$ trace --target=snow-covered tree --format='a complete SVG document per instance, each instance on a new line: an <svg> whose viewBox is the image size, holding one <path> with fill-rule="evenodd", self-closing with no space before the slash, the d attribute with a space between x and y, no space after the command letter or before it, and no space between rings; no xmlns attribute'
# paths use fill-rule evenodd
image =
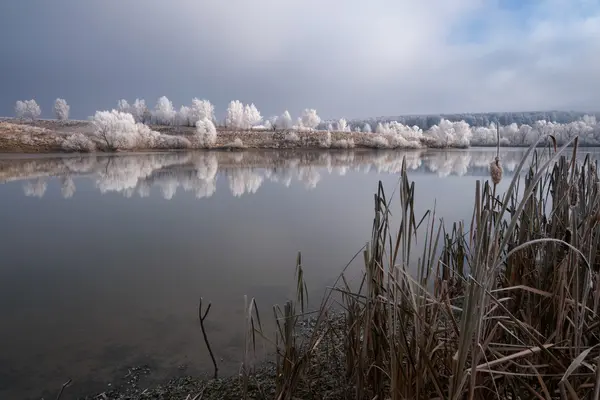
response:
<svg viewBox="0 0 600 400"><path fill-rule="evenodd" d="M61 121L65 121L69 119L70 106L67 104L66 100L59 98L58 97L55 101L54 106L54 110L56 118Z"/></svg>
<svg viewBox="0 0 600 400"><path fill-rule="evenodd" d="M217 137L217 133L216 128L212 121L206 117L196 122L196 138L200 147L204 147L209 148L215 145Z"/></svg>
<svg viewBox="0 0 600 400"><path fill-rule="evenodd" d="M280 130L287 129L292 129L293 124L292 119L290 113L286 110L281 116L277 117L277 119L274 125L276 129Z"/></svg>
<svg viewBox="0 0 600 400"><path fill-rule="evenodd" d="M174 108L172 102L165 96L163 96L158 99L154 112L154 119L157 124L168 125L172 125L174 122L176 114L177 114Z"/></svg>
<svg viewBox="0 0 600 400"><path fill-rule="evenodd" d="M195 97L192 101L192 105L190 109L190 119L193 121L197 121L205 119L209 119L211 121L215 120L214 110L214 106L207 100L201 100Z"/></svg>
<svg viewBox="0 0 600 400"><path fill-rule="evenodd" d="M244 129L245 125L245 120L244 105L240 101L236 100L230 102L228 107L227 112L225 123L228 128Z"/></svg>
<svg viewBox="0 0 600 400"><path fill-rule="evenodd" d="M305 109L301 116L302 126L309 129L314 129L318 126L321 121L321 119L318 115L315 109Z"/></svg>
<svg viewBox="0 0 600 400"><path fill-rule="evenodd" d="M370 124L366 123L365 123L362 129L362 132L369 133L373 132L372 131Z"/></svg>
<svg viewBox="0 0 600 400"><path fill-rule="evenodd" d="M15 113L17 118L24 119L30 119L33 121L37 119L41 114L41 109L34 99L30 100L22 101L17 101L15 107Z"/></svg>
<svg viewBox="0 0 600 400"><path fill-rule="evenodd" d="M262 117L260 113L257 109L253 103L244 107L244 129L249 129L254 126L259 124L262 120Z"/></svg>

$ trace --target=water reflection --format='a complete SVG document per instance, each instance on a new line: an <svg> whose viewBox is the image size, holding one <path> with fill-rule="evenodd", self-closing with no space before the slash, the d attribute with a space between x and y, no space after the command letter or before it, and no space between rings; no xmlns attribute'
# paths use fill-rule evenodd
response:
<svg viewBox="0 0 600 400"><path fill-rule="evenodd" d="M61 193L64 198L72 198L76 192L74 177L86 177L94 181L94 185L101 193L118 192L127 197L137 196L148 197L153 187L158 188L164 199L172 199L180 188L187 192L193 192L198 199L211 197L217 190L216 182L219 177L227 180L230 193L236 197L257 192L265 181L269 181L289 187L295 180L308 189L314 189L320 182L323 174L345 175L349 170L395 174L400 172L404 156L409 170L435 174L440 177L474 175L486 176L494 152L487 149L459 151L363 151L325 152L266 151L248 152L185 152L118 155L96 155L76 157L14 158L0 159L0 182L23 180L24 195L41 198L46 193L48 177L59 177L61 182ZM510 175L524 154L524 150L503 150L500 155L506 173Z"/></svg>

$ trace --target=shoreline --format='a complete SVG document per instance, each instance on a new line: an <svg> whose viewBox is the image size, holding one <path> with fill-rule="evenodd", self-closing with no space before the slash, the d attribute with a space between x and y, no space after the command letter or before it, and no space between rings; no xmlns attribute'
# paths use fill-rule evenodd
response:
<svg viewBox="0 0 600 400"><path fill-rule="evenodd" d="M113 151L102 149L102 144L94 135L94 125L88 121L71 121L63 122L52 120L40 120L33 122L28 122L11 119L0 119L0 153L8 154L95 153L106 154L144 152L193 150L230 151L255 150L302 150L321 151L359 149L374 150L409 150L438 149L447 150L473 148L493 148L497 145L457 146L441 146L426 138L409 142L386 135L357 132L336 132L320 131L300 132L292 130L251 130L245 131L217 128L217 137L215 145L207 148L173 146L167 147L120 149ZM190 139L194 137L197 128L186 126L161 126L151 125L150 129L173 138ZM92 150L83 145L77 149L65 144L67 139L75 135L83 136L92 146ZM530 145L523 144L512 146L499 146L501 147L526 148Z"/></svg>
<svg viewBox="0 0 600 400"><path fill-rule="evenodd" d="M98 399L115 400L136 400L161 398L189 400L197 397L206 400L239 399L244 397L244 380L241 372L243 362L239 360L240 372L224 374L215 379L212 375L213 371L208 359L207 368L198 375L180 374L162 374L147 365L141 365L127 368L127 374L117 377L101 391L82 389L86 394L76 397L80 400L94 400ZM337 357L332 357L330 353L332 349L341 349L344 345L344 338L334 333L343 329L346 323L346 315L342 312L334 312L321 322L328 326L328 330L318 329L318 332L324 333L325 346L319 346L313 356L319 367L319 373L314 376L314 384L320 389L316 394L313 387L298 387L302 399L324 398L343 400L352 388L343 384L345 360ZM248 374L247 393L249 399L262 398L274 398L276 391L277 364L275 360L275 354L271 351L261 360L257 361ZM298 320L296 330L300 344L299 352L306 352L306 346L315 332L317 321L313 316L303 320ZM67 386L64 390L65 397L69 395ZM152 377L155 372L163 378Z"/></svg>

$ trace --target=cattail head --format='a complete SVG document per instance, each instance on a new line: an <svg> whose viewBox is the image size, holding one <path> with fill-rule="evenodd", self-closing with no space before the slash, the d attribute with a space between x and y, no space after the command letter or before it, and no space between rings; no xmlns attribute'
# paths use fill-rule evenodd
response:
<svg viewBox="0 0 600 400"><path fill-rule="evenodd" d="M490 172L492 181L495 185L499 184L502 178L503 171L500 162L500 158L496 156L495 160L490 163Z"/></svg>

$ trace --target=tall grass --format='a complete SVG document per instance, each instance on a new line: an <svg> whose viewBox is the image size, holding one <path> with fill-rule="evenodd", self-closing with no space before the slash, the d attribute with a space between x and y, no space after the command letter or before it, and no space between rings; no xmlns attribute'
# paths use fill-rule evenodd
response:
<svg viewBox="0 0 600 400"><path fill-rule="evenodd" d="M600 399L600 284L600 227L600 183L595 162L587 157L581 164L576 161L577 139L559 149L550 149L551 155L544 163L532 146L518 167L506 192L498 195L497 180L476 183L472 219L468 227L462 221L449 226L436 218L434 210L416 216L415 184L409 178L404 165L396 192L388 199L381 182L374 197L374 217L371 241L363 248L364 274L358 287L353 287L342 273L311 318L315 326L306 336L298 330L299 322L307 313L301 259L297 268L297 298L288 302L283 309L275 306L277 369L275 398L424 399ZM390 220L392 211L399 227L393 232ZM414 247L417 239L424 249L418 255ZM342 314L334 313L333 304L341 306ZM574 144L570 155L563 154L569 144ZM335 382L335 387L327 387L328 377ZM259 329L257 333L266 338L271 336ZM251 311L248 324L253 324Z"/></svg>

